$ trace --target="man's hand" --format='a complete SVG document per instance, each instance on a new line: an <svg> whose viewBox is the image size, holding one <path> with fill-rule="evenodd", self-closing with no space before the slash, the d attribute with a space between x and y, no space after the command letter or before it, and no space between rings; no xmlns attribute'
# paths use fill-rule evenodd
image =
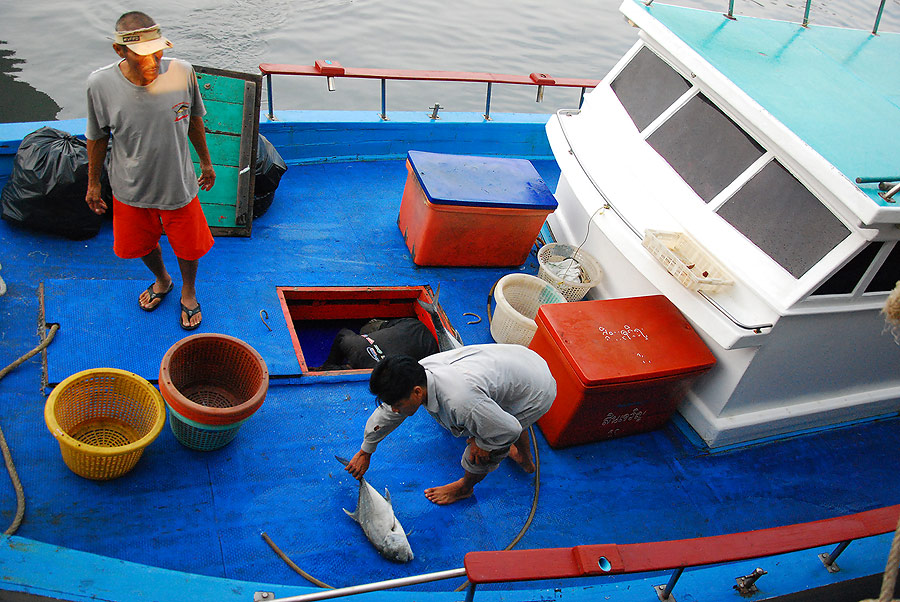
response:
<svg viewBox="0 0 900 602"><path fill-rule="evenodd" d="M108 149L109 137L108 136L93 140L87 139L86 144L88 155L88 182L85 200L91 210L96 214L103 214L107 209L107 205L101 198L101 176L103 167Z"/></svg>
<svg viewBox="0 0 900 602"><path fill-rule="evenodd" d="M345 469L348 472L356 479L360 480L368 469L370 462L371 453L359 450L348 463Z"/></svg>
<svg viewBox="0 0 900 602"><path fill-rule="evenodd" d="M92 185L88 184L85 200L91 210L98 215L105 213L107 209L107 205L101 198L101 189L100 185Z"/></svg>
<svg viewBox="0 0 900 602"><path fill-rule="evenodd" d="M474 438L470 438L468 441L468 448L470 456L470 461L476 466L488 463L490 456L490 451L480 448L475 442Z"/></svg>
<svg viewBox="0 0 900 602"><path fill-rule="evenodd" d="M201 189L208 192L213 186L215 182L216 176L215 172L211 164L207 164L205 165L201 163L201 174L198 179L198 183Z"/></svg>

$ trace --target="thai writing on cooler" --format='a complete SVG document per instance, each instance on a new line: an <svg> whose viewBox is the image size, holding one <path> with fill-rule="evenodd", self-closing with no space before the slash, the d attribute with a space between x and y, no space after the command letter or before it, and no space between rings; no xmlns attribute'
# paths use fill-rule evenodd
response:
<svg viewBox="0 0 900 602"><path fill-rule="evenodd" d="M621 415L616 415L611 412L609 412L602 422L602 425L615 424L626 422L640 422L647 413L647 410L641 410L638 408L634 408L631 412Z"/></svg>
<svg viewBox="0 0 900 602"><path fill-rule="evenodd" d="M650 340L641 328L632 328L626 324L620 330L612 331L607 329L602 326L598 327L599 334L609 341L626 341L638 338L642 338L645 340Z"/></svg>

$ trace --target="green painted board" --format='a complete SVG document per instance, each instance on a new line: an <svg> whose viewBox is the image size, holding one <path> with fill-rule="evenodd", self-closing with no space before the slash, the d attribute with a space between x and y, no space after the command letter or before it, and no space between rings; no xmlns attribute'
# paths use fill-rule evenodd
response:
<svg viewBox="0 0 900 602"><path fill-rule="evenodd" d="M241 78L236 78L223 72L197 71L197 77L198 81L204 101L222 101L237 104L243 104L243 93L244 85L246 80Z"/></svg>
<svg viewBox="0 0 900 602"><path fill-rule="evenodd" d="M242 131L244 115L243 106L242 104L231 103L213 100L208 101L204 98L204 103L207 109L206 127L208 131L223 134L229 134L239 137Z"/></svg>
<svg viewBox="0 0 900 602"><path fill-rule="evenodd" d="M204 117L207 144L216 174L215 186L209 191L200 191L199 198L209 225L214 235L239 236L250 236L252 226L253 198L262 76L257 74L249 74L206 67L194 66L207 113ZM199 174L199 158L191 148L195 169Z"/></svg>
<svg viewBox="0 0 900 602"><path fill-rule="evenodd" d="M210 131L209 124L207 128L206 138L212 162L215 167L219 165L237 167L240 161L241 137L237 135L215 133ZM191 156L194 163L199 165L199 159L193 147L191 147Z"/></svg>

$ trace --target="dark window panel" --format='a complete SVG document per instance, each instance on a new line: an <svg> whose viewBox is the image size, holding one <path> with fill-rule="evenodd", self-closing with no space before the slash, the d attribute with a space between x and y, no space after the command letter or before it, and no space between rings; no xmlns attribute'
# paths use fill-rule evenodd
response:
<svg viewBox="0 0 900 602"><path fill-rule="evenodd" d="M881 248L883 243L871 243L862 249L859 253L827 280L820 285L812 294L813 296L824 295L851 294Z"/></svg>
<svg viewBox="0 0 900 602"><path fill-rule="evenodd" d="M795 277L799 278L851 233L838 218L813 195L777 161L772 161L730 198L718 211L720 215Z"/></svg>
<svg viewBox="0 0 900 602"><path fill-rule="evenodd" d="M610 84L613 90L639 130L643 130L676 100L690 89L690 84L680 75L648 48L644 47L639 51Z"/></svg>
<svg viewBox="0 0 900 602"><path fill-rule="evenodd" d="M867 287L866 292L891 292L900 278L900 242L898 242L890 252L882 265L876 273L873 279Z"/></svg>
<svg viewBox="0 0 900 602"><path fill-rule="evenodd" d="M667 161L704 201L709 202L764 153L764 149L715 106L709 99L702 95L697 95L659 127L646 141Z"/></svg>

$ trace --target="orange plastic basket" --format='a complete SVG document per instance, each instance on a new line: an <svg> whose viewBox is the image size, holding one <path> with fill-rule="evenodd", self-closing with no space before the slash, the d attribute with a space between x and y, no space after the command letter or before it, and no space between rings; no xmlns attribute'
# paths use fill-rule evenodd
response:
<svg viewBox="0 0 900 602"><path fill-rule="evenodd" d="M222 334L202 333L185 337L171 346L161 361L159 377L159 388L167 404L180 415L201 424L219 426L229 425L249 418L262 404L268 391L269 375L265 362L260 354L247 343L237 338Z"/></svg>
<svg viewBox="0 0 900 602"><path fill-rule="evenodd" d="M57 385L46 400L44 416L46 424L59 443L63 460L73 472L88 479L107 480L122 476L133 468L146 448L159 434L165 422L165 405L160 393L147 381L134 373L112 368L97 368L76 373Z"/></svg>

